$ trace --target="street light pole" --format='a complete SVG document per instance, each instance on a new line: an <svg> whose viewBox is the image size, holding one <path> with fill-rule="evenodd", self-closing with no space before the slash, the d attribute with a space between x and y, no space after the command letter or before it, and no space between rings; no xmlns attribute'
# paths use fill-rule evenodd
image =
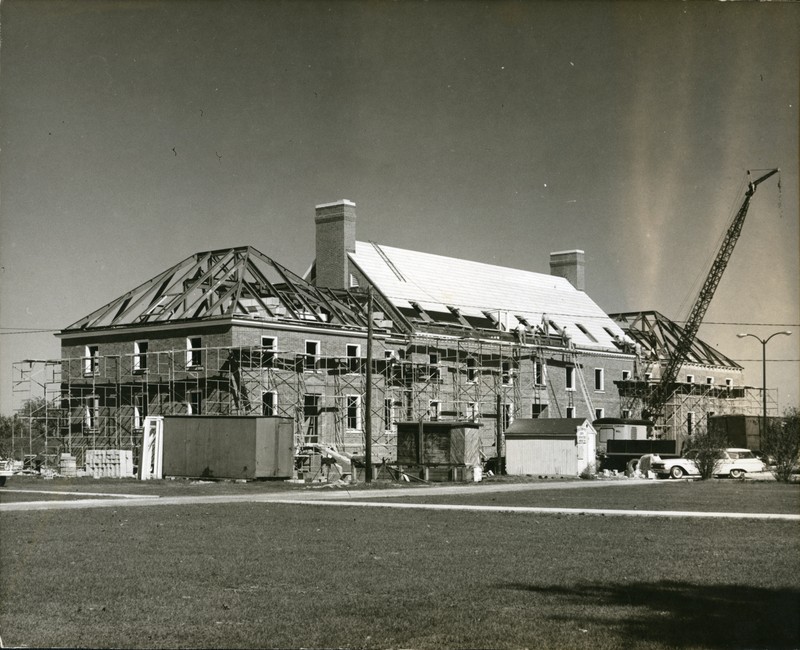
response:
<svg viewBox="0 0 800 650"><path fill-rule="evenodd" d="M762 426L760 431L763 445L763 437L766 433L767 429L767 394L766 371L766 345L772 338L778 335L791 335L792 331L778 331L763 339L752 333L741 333L737 334L737 338L743 338L750 337L754 338L760 342L762 346Z"/></svg>

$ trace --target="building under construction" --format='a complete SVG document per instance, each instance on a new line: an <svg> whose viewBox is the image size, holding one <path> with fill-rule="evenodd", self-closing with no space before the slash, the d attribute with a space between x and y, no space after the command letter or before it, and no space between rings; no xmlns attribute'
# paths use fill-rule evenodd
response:
<svg viewBox="0 0 800 650"><path fill-rule="evenodd" d="M656 311L647 311L610 314L636 344L636 362L634 371L618 384L623 417L639 417L653 401L656 392L666 390L667 396L657 426L657 436L667 439L685 441L695 434L707 431L708 417L726 415L758 415L762 413L763 391L745 385L743 367L700 339L694 337L674 377L667 387L663 386L663 370L675 353L677 345L684 333L682 327ZM777 391L771 389L766 393L769 414L778 415Z"/></svg>
<svg viewBox="0 0 800 650"><path fill-rule="evenodd" d="M468 420L480 424L482 452L488 458L502 453L502 431L516 417L619 417L623 415L617 384L632 376L636 367L635 342L585 294L583 251L551 253L551 275L543 274L355 241L355 204L343 201L316 206L316 259L305 279L249 246L195 254L59 332L63 355L56 361L20 361L13 365L15 399L24 417L15 440L15 456L40 454L45 460L65 451L77 455L79 463L84 449L137 449L146 415L277 415L293 418L297 449L316 442L353 454L362 454L369 435L375 463L396 458L396 422L426 420Z"/></svg>

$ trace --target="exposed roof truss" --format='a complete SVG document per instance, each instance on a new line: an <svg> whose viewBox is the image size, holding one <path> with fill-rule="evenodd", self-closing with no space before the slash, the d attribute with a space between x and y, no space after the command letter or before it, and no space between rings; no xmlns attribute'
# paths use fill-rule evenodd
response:
<svg viewBox="0 0 800 650"><path fill-rule="evenodd" d="M67 327L65 331L139 325L214 318L236 318L260 321L288 320L362 327L367 323L361 299L348 291L335 291L315 287L250 246L198 253L186 259Z"/></svg>
<svg viewBox="0 0 800 650"><path fill-rule="evenodd" d="M644 351L651 361L667 361L674 352L683 331L682 327L656 311L609 314ZM739 364L719 352L695 336L684 363L740 368Z"/></svg>

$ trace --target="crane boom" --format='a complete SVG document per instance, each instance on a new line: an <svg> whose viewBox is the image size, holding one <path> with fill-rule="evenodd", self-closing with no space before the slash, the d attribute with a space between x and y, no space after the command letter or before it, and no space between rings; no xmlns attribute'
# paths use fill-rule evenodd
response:
<svg viewBox="0 0 800 650"><path fill-rule="evenodd" d="M756 180L749 183L744 200L730 226L686 322L682 333L661 375L660 382L647 401L643 415L646 419L656 420L661 417L664 406L674 389L673 385L679 370L690 350L706 312L724 272L740 234L749 208L750 201L758 185L778 172L778 169L773 169Z"/></svg>

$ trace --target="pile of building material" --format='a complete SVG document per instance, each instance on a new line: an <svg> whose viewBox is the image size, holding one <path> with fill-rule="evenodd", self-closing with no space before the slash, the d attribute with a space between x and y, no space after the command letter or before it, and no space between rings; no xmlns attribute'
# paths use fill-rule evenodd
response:
<svg viewBox="0 0 800 650"><path fill-rule="evenodd" d="M62 453L60 457L59 468L59 472L63 477L70 478L75 478L77 475L76 457L68 453Z"/></svg>
<svg viewBox="0 0 800 650"><path fill-rule="evenodd" d="M96 478L106 477L117 478L125 478L134 476L134 467L132 453L130 450L110 450L88 449L85 453L85 465L86 473Z"/></svg>

